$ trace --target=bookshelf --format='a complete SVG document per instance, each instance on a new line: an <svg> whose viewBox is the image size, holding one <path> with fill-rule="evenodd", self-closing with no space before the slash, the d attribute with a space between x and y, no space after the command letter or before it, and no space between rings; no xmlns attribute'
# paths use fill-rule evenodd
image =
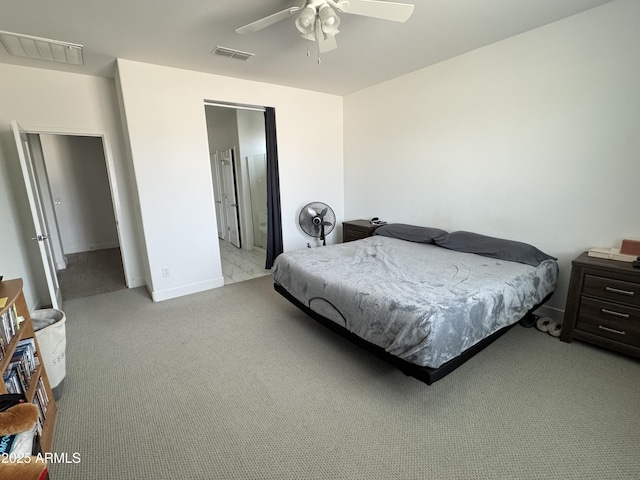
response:
<svg viewBox="0 0 640 480"><path fill-rule="evenodd" d="M37 428L40 440L40 446L43 452L51 452L55 420L57 409L44 366L40 356L40 352L28 309L24 297L22 289L23 285L22 279L0 281L0 306L3 299L6 299L6 304L0 308L0 371L4 379L0 384L0 394L11 393L23 393L28 401L37 405L41 413Z"/></svg>

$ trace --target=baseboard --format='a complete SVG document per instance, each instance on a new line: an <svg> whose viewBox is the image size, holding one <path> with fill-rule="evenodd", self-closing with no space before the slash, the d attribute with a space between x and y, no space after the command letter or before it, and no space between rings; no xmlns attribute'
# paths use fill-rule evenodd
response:
<svg viewBox="0 0 640 480"><path fill-rule="evenodd" d="M132 278L128 283L127 287L130 288L134 288L143 287L147 285L146 280L143 278Z"/></svg>
<svg viewBox="0 0 640 480"><path fill-rule="evenodd" d="M196 283L159 291L152 291L151 294L154 302L158 302L204 291L224 286L224 277L221 277L203 282Z"/></svg>
<svg viewBox="0 0 640 480"><path fill-rule="evenodd" d="M562 323L564 316L564 310L557 309L549 306L543 305L534 312L536 314L542 317L549 317L561 323Z"/></svg>

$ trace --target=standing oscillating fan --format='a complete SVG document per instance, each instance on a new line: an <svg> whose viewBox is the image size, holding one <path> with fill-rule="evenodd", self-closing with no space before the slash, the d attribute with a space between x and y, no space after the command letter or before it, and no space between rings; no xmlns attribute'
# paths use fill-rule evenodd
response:
<svg viewBox="0 0 640 480"><path fill-rule="evenodd" d="M300 226L305 233L310 236L321 239L324 245L326 245L326 236L334 229L336 220L335 213L328 205L321 202L312 202L303 207L299 215L299 222Z"/></svg>

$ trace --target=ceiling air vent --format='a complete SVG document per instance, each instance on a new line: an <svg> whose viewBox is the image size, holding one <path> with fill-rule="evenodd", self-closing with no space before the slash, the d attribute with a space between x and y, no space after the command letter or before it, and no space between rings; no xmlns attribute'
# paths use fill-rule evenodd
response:
<svg viewBox="0 0 640 480"><path fill-rule="evenodd" d="M245 61L254 56L256 54L241 51L233 49L226 47L217 46L211 53L212 54Z"/></svg>
<svg viewBox="0 0 640 480"><path fill-rule="evenodd" d="M10 54L15 56L46 60L62 63L76 65L84 65L82 45L75 44L15 33L0 31L0 40Z"/></svg>

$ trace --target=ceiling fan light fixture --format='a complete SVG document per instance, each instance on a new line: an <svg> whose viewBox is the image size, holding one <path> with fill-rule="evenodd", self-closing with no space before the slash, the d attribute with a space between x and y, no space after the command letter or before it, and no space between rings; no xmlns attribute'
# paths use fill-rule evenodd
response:
<svg viewBox="0 0 640 480"><path fill-rule="evenodd" d="M295 26L304 39L318 42L318 52L322 53L331 51L337 48L336 36L341 20L338 14L350 14L398 22L405 22L412 14L415 7L411 4L384 0L304 0L304 6L289 8L260 19L237 29L236 32L240 34L247 34L256 32L288 18L295 14ZM310 50L307 46L307 56Z"/></svg>
<svg viewBox="0 0 640 480"><path fill-rule="evenodd" d="M299 32L304 35L313 34L316 15L316 9L311 5L306 5L300 12L296 18L295 25Z"/></svg>
<svg viewBox="0 0 640 480"><path fill-rule="evenodd" d="M318 16L321 23L322 31L328 36L334 35L338 32L338 28L340 24L340 19L332 7L327 4L324 4L319 7Z"/></svg>

